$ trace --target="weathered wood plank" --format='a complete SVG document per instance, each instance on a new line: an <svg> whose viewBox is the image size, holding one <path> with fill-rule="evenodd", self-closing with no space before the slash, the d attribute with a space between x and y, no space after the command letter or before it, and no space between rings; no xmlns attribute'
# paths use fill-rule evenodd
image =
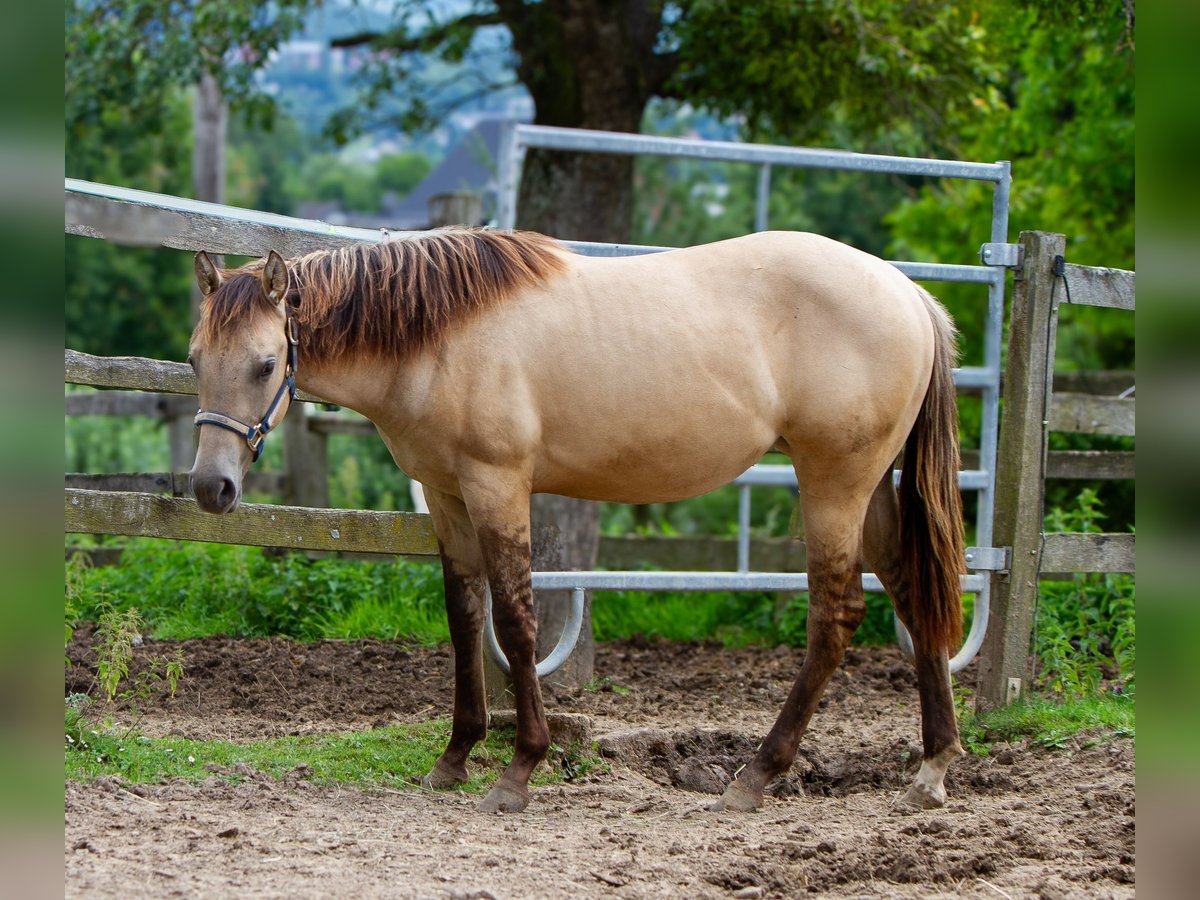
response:
<svg viewBox="0 0 1200 900"><path fill-rule="evenodd" d="M1043 577L1049 578L1060 573L1135 573L1136 547L1136 535L1128 533L1049 533L1044 535L1044 545L1041 568Z"/></svg>
<svg viewBox="0 0 1200 900"><path fill-rule="evenodd" d="M1102 396L1115 396L1134 386L1136 382L1136 372L1131 370L1084 370L1086 371L1056 372L1053 381L1054 390L1059 392L1088 394Z"/></svg>
<svg viewBox="0 0 1200 900"><path fill-rule="evenodd" d="M598 565L609 570L636 570L647 564L669 571L734 571L737 567L737 539L718 537L631 535L612 536L602 535L599 544ZM806 570L806 548L804 543L787 538L752 539L750 549L750 567L759 571L790 571L801 572Z"/></svg>
<svg viewBox="0 0 1200 900"><path fill-rule="evenodd" d="M1051 396L1050 430L1061 432L1130 436L1135 435L1135 400L1131 398L1124 399L1116 397L1097 397L1084 394L1056 393Z"/></svg>
<svg viewBox="0 0 1200 900"><path fill-rule="evenodd" d="M65 530L69 533L115 534L210 542L320 550L350 550L392 554L436 556L437 546L429 516L412 513L324 509L252 504L242 504L236 512L221 517L204 513L193 500L136 493L90 491L66 488L65 494Z"/></svg>
<svg viewBox="0 0 1200 900"><path fill-rule="evenodd" d="M1071 305L1085 305L1135 310L1135 273L1127 270L1067 264L1065 275L1069 289Z"/></svg>
<svg viewBox="0 0 1200 900"><path fill-rule="evenodd" d="M196 377L187 363L163 361L139 357L100 357L68 349L65 352L65 382L100 387L196 395Z"/></svg>
<svg viewBox="0 0 1200 900"><path fill-rule="evenodd" d="M168 409L166 399L188 399L176 394L171 394L113 391L100 391L84 393L68 393L64 395L64 410L66 416L134 416L154 418L162 418L175 412L174 408ZM193 413L196 404L192 401Z"/></svg>
<svg viewBox="0 0 1200 900"><path fill-rule="evenodd" d="M380 231L334 226L319 222L142 192L128 191L130 202L78 192L68 188L65 200L65 229L67 233L102 239L129 246L158 246L192 251L204 250L210 253L264 256L273 248L287 258L319 250L330 249L383 238Z"/></svg>
<svg viewBox="0 0 1200 900"><path fill-rule="evenodd" d="M364 418L354 418L331 412L314 412L308 418L308 427L311 431L323 434L348 434L363 437L378 437L377 429L371 421Z"/></svg>
<svg viewBox="0 0 1200 900"><path fill-rule="evenodd" d="M1123 451L1053 451L1048 454L1046 479L1081 480L1131 480L1135 478L1135 453Z"/></svg>
<svg viewBox="0 0 1200 900"><path fill-rule="evenodd" d="M66 348L65 353L65 383L126 390L150 391L194 396L197 392L195 376L190 366L185 363L138 357L101 357ZM303 391L297 391L297 398L311 402L328 402L321 398Z"/></svg>
<svg viewBox="0 0 1200 900"><path fill-rule="evenodd" d="M326 507L330 506L328 447L327 436L310 430L309 425L310 412L308 406L301 404L298 409L291 411L284 421L284 466L289 476L284 502L304 507Z"/></svg>
<svg viewBox="0 0 1200 900"><path fill-rule="evenodd" d="M66 487L94 491L117 491L159 494L185 495L188 490L189 476L184 473L115 473L101 474L79 473L67 473L65 477Z"/></svg>
<svg viewBox="0 0 1200 900"><path fill-rule="evenodd" d="M105 474L67 473L65 477L66 487L102 491L129 491L145 493L167 493L177 496L187 496L190 490L190 476L185 472L168 473L115 473ZM281 494L288 477L279 472L250 471L245 476L243 486L245 491L275 494Z"/></svg>

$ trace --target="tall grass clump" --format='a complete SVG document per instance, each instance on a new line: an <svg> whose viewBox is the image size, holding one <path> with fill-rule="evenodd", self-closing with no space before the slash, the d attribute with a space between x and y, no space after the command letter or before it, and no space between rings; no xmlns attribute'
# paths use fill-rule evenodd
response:
<svg viewBox="0 0 1200 900"><path fill-rule="evenodd" d="M1135 691L1136 584L1133 576L1121 574L1076 575L1066 582L1043 582L1040 587L1034 644L1037 684L1042 690L1067 698L1089 696L1105 691L1130 694ZM1100 523L1105 519L1096 490L1084 488L1073 508L1052 510L1045 518L1046 532L1101 532Z"/></svg>
<svg viewBox="0 0 1200 900"><path fill-rule="evenodd" d="M126 547L120 565L82 570L72 604L78 619L97 621L103 608L138 608L150 635L160 639L182 639L218 634L249 637L280 635L302 640L367 637L406 638L431 644L448 640L440 566L406 561L366 562L332 559L311 559L299 554L274 554L255 548L132 539Z"/></svg>

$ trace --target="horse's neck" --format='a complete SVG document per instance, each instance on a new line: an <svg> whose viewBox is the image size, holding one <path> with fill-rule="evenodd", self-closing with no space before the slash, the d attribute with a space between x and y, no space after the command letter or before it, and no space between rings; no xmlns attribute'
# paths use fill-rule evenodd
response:
<svg viewBox="0 0 1200 900"><path fill-rule="evenodd" d="M330 364L300 364L296 379L297 385L300 389L320 397L330 403L357 411L369 418L375 418L388 404L388 400L395 392L396 369L378 362L365 360Z"/></svg>

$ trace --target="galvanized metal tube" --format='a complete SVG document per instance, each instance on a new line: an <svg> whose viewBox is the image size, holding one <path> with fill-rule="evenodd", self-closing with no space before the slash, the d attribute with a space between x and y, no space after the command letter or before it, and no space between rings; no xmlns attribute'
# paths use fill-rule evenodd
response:
<svg viewBox="0 0 1200 900"><path fill-rule="evenodd" d="M749 572L750 538L751 487L749 483L742 483L739 487L739 523L737 557L737 571L742 572Z"/></svg>
<svg viewBox="0 0 1200 900"><path fill-rule="evenodd" d="M641 135L522 124L517 126L519 144L526 146L583 152L682 157L800 167L955 178L995 182L1003 177L1002 167L996 164L864 154L845 151Z"/></svg>
<svg viewBox="0 0 1200 900"><path fill-rule="evenodd" d="M557 590L583 588L619 591L633 590L646 591L807 591L808 573L733 572L591 571L565 571L561 572L532 572L533 585L535 589ZM960 578L964 592L977 592L987 580L985 576L972 574ZM878 592L884 590L879 580L874 574L865 574L863 578L864 590Z"/></svg>
<svg viewBox="0 0 1200 900"><path fill-rule="evenodd" d="M585 604L585 589L576 587L572 592L572 598L567 620L564 624L563 632L551 653L543 661L536 663L535 672L538 677L544 677L558 670L565 662L573 651L580 636ZM507 674L511 671L510 665L497 640L494 627L491 592L489 587L485 593L485 648L495 663Z"/></svg>
<svg viewBox="0 0 1200 900"><path fill-rule="evenodd" d="M758 232L766 231L768 226L768 214L771 173L771 164L763 164L759 166L757 184L755 225L754 230Z"/></svg>
<svg viewBox="0 0 1200 900"><path fill-rule="evenodd" d="M513 230L516 225L517 193L519 178L518 167L519 163L518 135L514 123L504 123L501 127L497 157L497 228L504 230Z"/></svg>

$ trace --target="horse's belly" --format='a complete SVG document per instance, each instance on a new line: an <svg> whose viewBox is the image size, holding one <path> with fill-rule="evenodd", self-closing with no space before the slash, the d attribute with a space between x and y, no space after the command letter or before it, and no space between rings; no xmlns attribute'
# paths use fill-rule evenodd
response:
<svg viewBox="0 0 1200 900"><path fill-rule="evenodd" d="M569 439L550 438L544 443L534 470L534 492L562 494L583 499L628 503L666 502L694 497L729 483L757 460L778 440L778 433L764 422L755 422L740 418L737 422L697 424L689 428L642 428L633 433L628 428L606 435L587 428Z"/></svg>

